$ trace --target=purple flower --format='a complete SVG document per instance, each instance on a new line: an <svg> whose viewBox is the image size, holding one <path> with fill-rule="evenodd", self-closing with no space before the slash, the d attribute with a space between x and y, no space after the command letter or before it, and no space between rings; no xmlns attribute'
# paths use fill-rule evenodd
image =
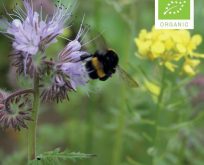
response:
<svg viewBox="0 0 204 165"><path fill-rule="evenodd" d="M82 47L80 42L78 40L74 40L72 41L62 50L58 56L59 57L59 61L63 63L68 62L75 62L80 61L80 57L83 55L88 54L87 52L83 51L81 51L81 47Z"/></svg>
<svg viewBox="0 0 204 165"><path fill-rule="evenodd" d="M73 41L70 41L64 49L60 52L58 56L59 60L59 63L73 62L77 62L81 60L81 56L83 55L87 55L90 53L86 53L88 52L82 50L82 46L80 42L80 37L84 34L85 34L87 29L82 28L83 23L84 19L84 17L81 24L81 25L76 37Z"/></svg>
<svg viewBox="0 0 204 165"><path fill-rule="evenodd" d="M7 14L13 19L11 23L5 21L5 19L2 19L0 23L4 25L4 31L7 35L11 35L13 39L13 46L16 50L25 52L31 55L35 55L40 49L42 49L51 43L55 42L56 37L62 33L63 33L64 27L63 27L66 21L70 18L71 14L71 12L69 8L65 8L60 4L58 4L52 16L48 18L48 16L43 18L42 10L40 14L39 13L33 10L32 0L24 0L23 2L25 10L24 12L17 4L13 14Z"/></svg>
<svg viewBox="0 0 204 165"><path fill-rule="evenodd" d="M42 30L42 26L38 25L38 19L39 15L35 12L34 16L33 17L33 23L29 19L29 17L28 16L24 22L20 22L22 21L18 19L13 20L9 27L8 26L7 33L14 36L13 44L13 48L16 50L25 52L31 55L36 55L39 49L39 44L41 40ZM33 24L36 24L36 27L33 26Z"/></svg>
<svg viewBox="0 0 204 165"><path fill-rule="evenodd" d="M69 42L67 46L62 51L58 56L59 57L59 61L56 66L63 74L67 76L70 82L73 89L76 89L78 86L87 84L88 79L88 75L85 67L81 59L81 56L84 55L90 55L87 52L82 50L82 46L79 40L83 33L84 33L84 29L82 27L82 23L78 33L76 37L73 41ZM83 24L83 21L82 22Z"/></svg>
<svg viewBox="0 0 204 165"><path fill-rule="evenodd" d="M8 14L11 19L12 17L12 22L8 22L5 18L0 20L0 32L6 35L13 40L13 44L14 52L21 52L21 56L24 60L17 62L24 65L24 72L27 73L27 69L26 66L28 65L28 60L30 56L36 55L39 51L44 52L46 47L53 43L57 41L56 37L63 33L64 29L65 29L64 25L71 16L71 8L65 8L60 2L56 7L52 16L43 17L42 6L41 7L41 12L34 11L33 7L32 0L23 0L25 11L17 5L15 9L13 14Z"/></svg>
<svg viewBox="0 0 204 165"><path fill-rule="evenodd" d="M57 41L56 37L63 33L63 32L66 27L64 27L66 21L70 18L71 14L71 8L65 8L62 4L58 3L56 7L52 16L43 16L42 11L42 5L41 8L41 12L36 12L33 8L32 0L23 0L25 11L24 11L17 5L14 10L14 14L7 14L12 18L12 22L9 22L5 19L0 19L0 30L6 35L12 38L13 42L13 47L14 49L11 55L12 59L12 64L17 68L17 72L20 73L24 72L29 74L32 79L34 71L39 74L41 87L42 88L41 97L43 101L50 101L55 100L60 101L68 97L68 92L76 90L78 86L86 84L89 78L83 61L81 57L85 56L90 54L82 49L82 41L81 36L86 33L88 29L82 28L84 17L83 19L78 33L74 40L70 41L63 50L59 53L58 58L56 61L51 60L47 62L47 58L45 55L45 49L51 44ZM1 110L5 105L1 104ZM39 56L40 53L43 56Z"/></svg>
<svg viewBox="0 0 204 165"><path fill-rule="evenodd" d="M43 101L48 101L55 100L60 101L64 99L64 98L68 98L68 96L67 92L71 91L75 91L78 86L80 86L84 85L88 82L89 78L84 64L80 57L83 55L88 55L88 53L87 52L82 50L82 46L79 40L79 39L84 31L81 26L80 29L78 33L76 38L72 41L68 43L66 47L59 53L57 62L53 63L55 70L55 74L53 74L52 78L52 82L51 86L44 87L44 89L41 96Z"/></svg>
<svg viewBox="0 0 204 165"><path fill-rule="evenodd" d="M33 64L33 60L31 55L30 57L27 53L21 51L13 50L10 55L11 59L11 62L12 66L16 67L16 72L19 74L26 73L30 75L32 78L35 68Z"/></svg>
<svg viewBox="0 0 204 165"><path fill-rule="evenodd" d="M62 64L60 69L61 69L64 74L68 77L69 77L69 78L72 88L76 90L77 87L81 85L85 85L87 82L89 78L85 67L81 62L77 62L75 63L67 62L69 63L64 63Z"/></svg>

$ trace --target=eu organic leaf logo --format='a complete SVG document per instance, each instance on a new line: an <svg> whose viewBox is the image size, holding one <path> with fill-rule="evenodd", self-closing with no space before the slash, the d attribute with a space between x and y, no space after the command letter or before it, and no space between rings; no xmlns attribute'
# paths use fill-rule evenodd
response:
<svg viewBox="0 0 204 165"><path fill-rule="evenodd" d="M184 0L180 1L182 0L178 1L174 1L172 0L168 3L167 4L165 8L165 12L164 10L163 15L171 15L180 14L178 13L182 12L183 9L186 3L186 1Z"/></svg>

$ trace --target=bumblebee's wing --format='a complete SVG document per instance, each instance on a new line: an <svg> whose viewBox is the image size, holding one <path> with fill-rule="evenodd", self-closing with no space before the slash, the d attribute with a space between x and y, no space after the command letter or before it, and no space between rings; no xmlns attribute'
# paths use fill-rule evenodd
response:
<svg viewBox="0 0 204 165"><path fill-rule="evenodd" d="M94 30L91 30L91 32L86 33L85 38L84 36L83 43L84 43L83 46L84 48L90 51L95 52L97 51L98 52L101 54L102 54L107 51L107 47L105 38L103 36L103 32L98 32Z"/></svg>
<svg viewBox="0 0 204 165"><path fill-rule="evenodd" d="M117 69L117 70L120 75L120 76L123 80L124 81L126 82L124 83L128 83L126 84L133 88L135 88L139 87L139 86L138 82L133 79L131 75L128 74L125 70L118 66Z"/></svg>

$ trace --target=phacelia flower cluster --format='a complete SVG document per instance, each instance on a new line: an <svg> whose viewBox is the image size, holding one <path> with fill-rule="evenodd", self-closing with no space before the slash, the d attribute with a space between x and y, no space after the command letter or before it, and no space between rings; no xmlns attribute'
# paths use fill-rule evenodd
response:
<svg viewBox="0 0 204 165"><path fill-rule="evenodd" d="M194 76L196 73L196 68L199 64L200 62L200 58L204 58L204 54L200 54L195 52L195 51L202 41L202 37L199 35L195 35L191 36L190 32L186 30L156 30L153 26L152 31L148 32L148 31L144 29L140 31L139 37L135 39L135 42L138 48L138 52L140 57L146 59L152 60L152 61L156 60L158 61L160 65L164 65L167 69L173 72L175 72L182 60L182 72L190 76Z"/></svg>
<svg viewBox="0 0 204 165"><path fill-rule="evenodd" d="M12 36L13 40L13 48L18 51L24 52L27 55L35 55L37 54L39 50L44 51L45 48L51 44L51 43L56 42L56 37L61 34L63 33L64 26L65 22L69 19L71 15L71 11L67 8L63 7L59 4L57 6L55 11L51 17L43 17L42 11L39 13L33 10L32 0L23 0L24 8L25 6L25 11L24 11L17 5L14 11L14 14L9 14L9 16L13 19L12 22L7 22L7 26L5 30L8 35Z"/></svg>
<svg viewBox="0 0 204 165"><path fill-rule="evenodd" d="M43 11L43 3L40 9L34 9L32 0L23 0L24 10L17 4L13 13L9 13L6 11L11 21L5 18L0 18L0 33L1 33L12 39L12 45L13 49L10 56L11 56L12 65L16 67L17 73L33 78L37 74L39 78L39 84L41 100L44 102L57 101L61 101L66 98L68 98L68 93L72 91L76 91L77 87L87 83L89 78L84 63L81 59L81 56L90 54L82 49L81 37L87 32L82 26L84 21L82 21L79 31L74 39L69 41L63 50L59 51L60 53L53 59L49 59L46 55L46 49L53 43L58 42L57 37L61 37L64 32L70 25L65 25L69 22L72 12L72 7L66 7L59 2L58 2L52 15L46 15ZM19 91L8 96L0 95L2 98L0 101L0 125L5 128L12 127L18 130L22 127L26 128L26 120L31 120L30 113L32 110L30 102L30 96L30 92L23 93ZM22 102L23 98L27 103Z"/></svg>
<svg viewBox="0 0 204 165"><path fill-rule="evenodd" d="M85 67L83 63L80 58L83 55L87 55L88 53L84 51L80 50L82 49L82 45L79 41L80 36L83 34L83 30L82 27L81 27L76 37L73 41L70 41L64 49L59 53L57 61L50 64L52 68L54 68L52 73L48 72L47 71L46 77L50 77L47 79L51 80L52 83L44 86L43 91L41 95L43 101L49 101L54 100L61 101L66 98L68 98L68 92L71 91L75 91L77 87L81 85L85 85L88 81L89 77Z"/></svg>
<svg viewBox="0 0 204 165"><path fill-rule="evenodd" d="M80 85L84 85L87 81L87 76L85 68L83 62L80 61L80 56L88 53L82 50L82 46L80 42L80 37L83 35L84 31L82 24L77 35L75 39L69 42L65 48L60 52L56 61L49 61L53 64L48 67L44 67L47 65L47 58L45 53L45 49L53 43L57 41L57 37L61 35L67 27L65 27L65 23L69 21L72 12L71 7L66 7L60 3L57 4L53 14L49 16L42 13L42 9L38 10L41 12L34 11L32 0L23 0L23 3L25 10L21 9L17 4L13 14L8 14L12 19L11 23L4 18L0 21L2 26L1 29L2 33L12 38L13 44L13 50L11 54L12 60L12 64L16 67L18 72L28 74L33 76L34 71L40 72L42 74L40 76L43 84L44 75L42 75L48 71L52 74L50 81L50 85L46 86L43 91L42 97L50 98L44 100L64 99L67 91L71 90L75 90ZM41 7L43 7L43 3Z"/></svg>
<svg viewBox="0 0 204 165"><path fill-rule="evenodd" d="M13 43L14 61L19 60L18 63L23 64L23 68L19 68L19 72L23 69L25 73L33 74L28 72L27 71L27 65L31 59L32 56L36 56L41 51L41 55L49 45L57 41L56 37L63 33L65 24L69 19L71 15L71 8L65 8L62 4L58 4L52 16L44 16L42 10L43 4L42 4L40 12L34 11L33 4L32 0L23 0L25 10L21 9L17 4L13 14L8 13L8 16L13 20L10 22L5 19L1 19L1 31L12 39Z"/></svg>

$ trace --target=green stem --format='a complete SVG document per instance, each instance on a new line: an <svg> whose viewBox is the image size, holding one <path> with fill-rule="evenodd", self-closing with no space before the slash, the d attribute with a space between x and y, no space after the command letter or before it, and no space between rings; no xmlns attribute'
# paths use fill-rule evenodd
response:
<svg viewBox="0 0 204 165"><path fill-rule="evenodd" d="M160 93L158 97L157 106L156 104L155 120L154 130L155 130L153 145L153 148L156 149L157 144L159 137L159 132L158 128L160 127L160 114L163 107L162 108L162 104L164 93L165 84L166 70L165 72L166 68L163 66L162 74L161 83L161 88ZM156 155L153 155L152 164L157 164L156 161ZM155 154L157 154L156 152Z"/></svg>
<svg viewBox="0 0 204 165"><path fill-rule="evenodd" d="M121 96L123 96L121 102L120 110L118 120L118 127L116 131L115 138L116 139L113 147L112 160L111 165L117 165L121 164L121 158L123 150L123 133L125 129L126 119L127 113L126 100L126 96L127 90L124 85L123 87L122 85L121 90ZM137 23L136 25L134 22L135 21L128 21L128 24L131 31L129 47L127 54L128 54L126 57L125 62L128 63L130 55L134 54L134 46L133 39L135 38L136 34ZM135 6L132 6L131 9L130 14L137 15L136 13Z"/></svg>
<svg viewBox="0 0 204 165"><path fill-rule="evenodd" d="M37 72L35 72L34 75L34 80L33 78L34 83L34 87L33 89L34 93L34 97L32 113L32 117L33 121L31 123L30 121L28 132L28 160L32 160L36 158L36 134L37 126L38 114L40 102L40 98L39 85L39 76Z"/></svg>
<svg viewBox="0 0 204 165"><path fill-rule="evenodd" d="M121 161L122 150L123 138L123 133L125 126L126 114L126 110L125 103L122 101L123 106L121 106L119 114L118 123L118 127L116 131L115 138L115 142L113 147L112 160L111 165L119 165Z"/></svg>
<svg viewBox="0 0 204 165"><path fill-rule="evenodd" d="M88 101L87 116L87 121L88 127L86 135L86 146L85 146L86 148L85 149L86 153L92 153L93 149L94 133L94 119L93 108L94 110L93 106L93 102L91 100L89 103ZM86 165L92 165L92 159L90 159L86 161Z"/></svg>
<svg viewBox="0 0 204 165"><path fill-rule="evenodd" d="M163 83L165 83L165 79L166 75L164 65L163 67L162 75L161 82L161 88L157 103L157 107L156 110L157 110L156 115L157 113L156 117L156 121L158 124L159 120L159 113L162 107L162 103L164 91L165 84Z"/></svg>
<svg viewBox="0 0 204 165"><path fill-rule="evenodd" d="M186 140L184 136L183 138L183 142L182 140L180 150L178 156L179 154L179 159L178 163L179 165L184 164L185 164L185 151L186 147L185 149L186 144Z"/></svg>

